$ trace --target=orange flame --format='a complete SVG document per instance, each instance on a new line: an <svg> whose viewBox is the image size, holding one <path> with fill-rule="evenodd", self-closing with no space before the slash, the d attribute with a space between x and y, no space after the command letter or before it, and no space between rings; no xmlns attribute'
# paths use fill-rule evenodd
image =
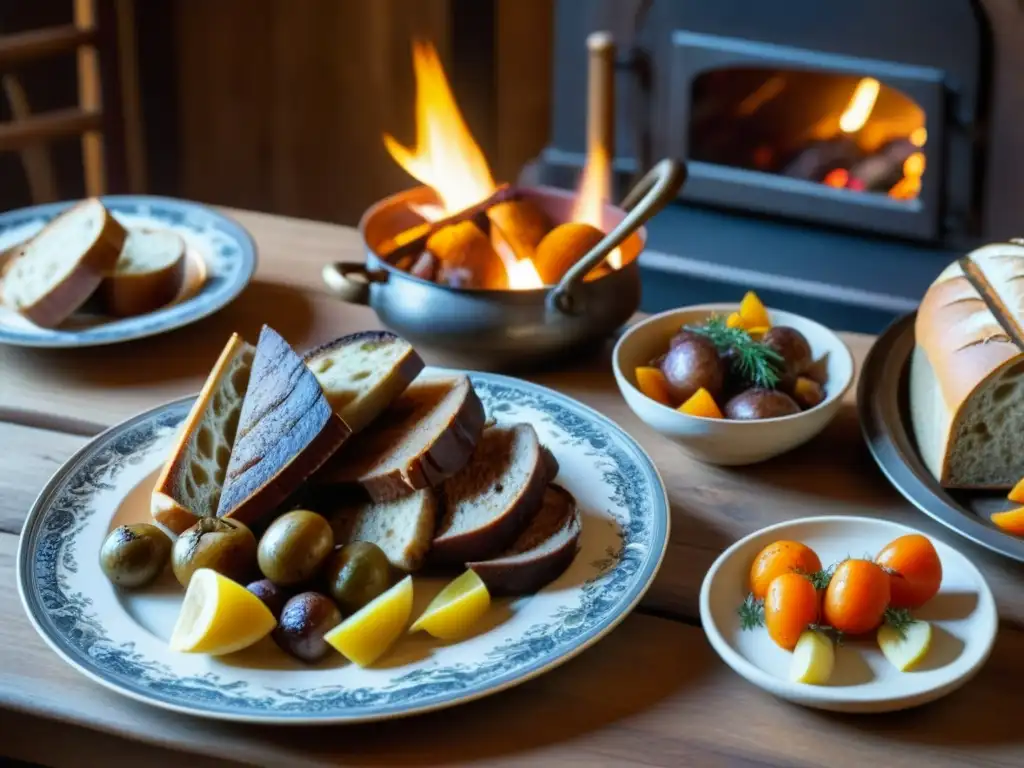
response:
<svg viewBox="0 0 1024 768"><path fill-rule="evenodd" d="M603 207L611 198L611 166L607 151L602 145L594 145L589 150L581 177L575 205L572 214L572 221L589 224L603 231ZM622 266L622 251L617 247L609 255L606 261L611 268L618 269Z"/></svg>
<svg viewBox="0 0 1024 768"><path fill-rule="evenodd" d="M854 133L860 130L865 125L873 110L879 94L881 85L879 81L873 78L863 78L858 82L848 105L839 119L839 128L846 133Z"/></svg>
<svg viewBox="0 0 1024 768"><path fill-rule="evenodd" d="M429 42L414 42L412 50L416 87L416 149L410 149L400 144L388 133L383 136L385 148L395 161L412 176L435 191L443 206L420 206L418 212L430 221L455 213L479 202L495 192L496 186L486 159L467 126L452 93L442 65L435 49ZM496 248L508 272L510 288L519 290L544 287L533 263L528 259L520 260L506 248Z"/></svg>

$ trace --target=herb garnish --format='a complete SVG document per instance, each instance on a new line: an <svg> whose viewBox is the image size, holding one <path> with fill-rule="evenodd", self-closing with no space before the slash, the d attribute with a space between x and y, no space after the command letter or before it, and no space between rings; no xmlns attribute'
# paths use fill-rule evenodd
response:
<svg viewBox="0 0 1024 768"><path fill-rule="evenodd" d="M753 593L749 593L737 610L740 618L741 628L747 630L764 625L765 620L764 611L764 601L754 597Z"/></svg>
<svg viewBox="0 0 1024 768"><path fill-rule="evenodd" d="M683 329L707 337L715 346L721 355L731 351L730 359L732 367L737 373L756 387L774 389L780 381L779 372L784 361L783 357L773 349L764 344L753 339L747 331L738 327L729 327L725 318L719 315L712 315L701 325L686 325Z"/></svg>

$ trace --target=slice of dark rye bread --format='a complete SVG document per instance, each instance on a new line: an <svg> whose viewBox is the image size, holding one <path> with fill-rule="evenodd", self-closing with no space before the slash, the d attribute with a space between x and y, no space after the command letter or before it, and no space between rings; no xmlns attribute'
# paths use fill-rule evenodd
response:
<svg viewBox="0 0 1024 768"><path fill-rule="evenodd" d="M424 361L408 341L388 331L364 331L347 335L313 349L303 356L307 365L314 373L332 407L354 433L360 431L374 420L405 390L424 368Z"/></svg>
<svg viewBox="0 0 1024 768"><path fill-rule="evenodd" d="M257 343L248 384L217 510L219 516L230 517L250 526L260 524L343 444L352 432L347 425L335 414L311 370L276 331L264 324Z"/></svg>
<svg viewBox="0 0 1024 768"><path fill-rule="evenodd" d="M581 519L575 498L561 486L551 483L545 490L541 508L509 548L492 560L466 562L466 567L476 572L493 595L521 595L535 592L561 575L568 567L576 556L581 528Z"/></svg>
<svg viewBox="0 0 1024 768"><path fill-rule="evenodd" d="M310 481L319 485L361 485L373 501L388 501L426 487L435 487L461 469L469 459L479 441L485 419L484 408L466 375L417 378L367 429L352 438Z"/></svg>
<svg viewBox="0 0 1024 768"><path fill-rule="evenodd" d="M493 426L485 430L469 463L443 484L444 512L432 544L430 560L439 563L464 563L469 561L490 559L510 546L540 507L548 479L549 468L534 428L528 424L517 424L510 426Z"/></svg>

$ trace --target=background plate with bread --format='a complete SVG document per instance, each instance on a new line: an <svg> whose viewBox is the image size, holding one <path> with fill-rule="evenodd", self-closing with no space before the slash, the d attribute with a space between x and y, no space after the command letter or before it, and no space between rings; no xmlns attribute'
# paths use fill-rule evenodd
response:
<svg viewBox="0 0 1024 768"><path fill-rule="evenodd" d="M19 589L27 612L40 634L66 661L94 680L138 700L194 715L242 721L293 723L355 722L406 715L471 700L530 679L581 652L613 629L640 599L655 576L668 542L669 512L665 488L650 458L619 426L574 400L534 384L498 375L428 368L405 340L382 330L353 334L313 350L298 351L266 325L257 339L229 338L199 395L142 413L95 438L54 475L29 514L19 550ZM386 559L382 584L369 566L342 583L356 553ZM216 541L232 541L231 557Z"/></svg>
<svg viewBox="0 0 1024 768"><path fill-rule="evenodd" d="M857 398L863 432L876 461L896 487L921 510L967 538L1004 555L1024 562L1024 486L1019 485L1024 473L1024 347L1021 281L1024 277L1024 243L993 243L972 251L943 270L928 289L917 312L894 322L874 345L864 365Z"/></svg>
<svg viewBox="0 0 1024 768"><path fill-rule="evenodd" d="M252 238L241 225L207 207L182 200L144 196L111 196L50 204L0 214L0 343L36 347L81 347L116 343L154 335L192 323L222 308L243 290L255 272L256 252Z"/></svg>

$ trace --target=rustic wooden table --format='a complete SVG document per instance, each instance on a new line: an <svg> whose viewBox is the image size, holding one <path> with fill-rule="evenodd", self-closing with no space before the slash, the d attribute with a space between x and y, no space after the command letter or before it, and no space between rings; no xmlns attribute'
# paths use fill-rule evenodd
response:
<svg viewBox="0 0 1024 768"><path fill-rule="evenodd" d="M653 455L672 499L672 539L663 567L640 607L614 632L580 657L532 682L475 703L424 716L369 726L255 728L172 715L111 693L72 670L39 640L21 608L14 579L17 538L30 504L49 476L94 433L143 409L197 390L230 330L255 338L262 322L270 322L299 348L355 330L380 326L371 311L344 305L323 293L318 273L326 260L362 258L357 234L344 227L228 210L253 233L260 250L256 280L232 306L194 326L146 341L77 351L0 350L0 755L52 766L178 766L186 758L191 768L240 764L296 766L359 764L542 763L565 765L917 766L1024 765L1024 730L1019 727L1015 682L1024 679L1024 570L946 532L905 503L874 466L860 437L851 395L841 414L821 436L796 452L756 467L730 470L696 464L636 419L619 396L606 357L530 377L600 409L633 435ZM834 716L785 704L745 682L719 661L707 643L697 618L697 596L704 571L727 545L757 528L787 519L826 513L873 515L908 523L961 549L982 568L997 597L1002 624L993 655L976 679L943 700L909 712L874 716ZM862 361L872 339L850 334L846 339ZM445 362L428 351L428 362Z"/></svg>

